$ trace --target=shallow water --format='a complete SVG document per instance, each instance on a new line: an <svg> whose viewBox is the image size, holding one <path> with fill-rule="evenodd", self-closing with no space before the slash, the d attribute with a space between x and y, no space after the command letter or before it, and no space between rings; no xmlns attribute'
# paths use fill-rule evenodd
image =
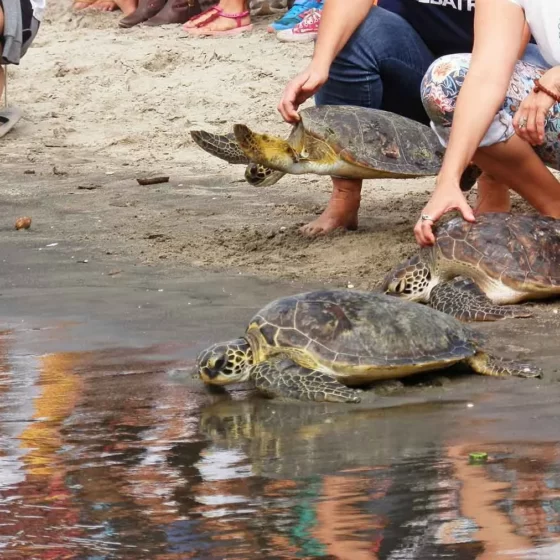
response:
<svg viewBox="0 0 560 560"><path fill-rule="evenodd" d="M239 335L252 314L270 299L309 288L291 283L280 284L246 277L188 270L118 264L120 275L109 275L118 265L93 259L87 264L74 263L82 248L70 247L63 238L53 252L38 249L34 238L18 237L18 244L0 243L3 267L0 284L0 371L0 558L8 560L113 560L213 560L288 559L301 558L423 560L446 558L457 560L515 558L560 559L560 406L558 315L550 314L542 321L505 323L488 327L501 351L528 354L547 370L548 380L497 380L468 375L437 387L421 385L356 406L291 404L263 400L243 389L233 388L229 394L210 393L188 375L197 351L211 342ZM468 465L469 451L487 451L490 460L483 466Z"/></svg>
<svg viewBox="0 0 560 560"><path fill-rule="evenodd" d="M556 434L558 423L555 402L531 406L538 395L523 395L526 413L510 397L502 400L483 394L470 404L464 399L408 404L395 399L375 408L331 405L287 404L263 400L241 390L228 395L207 393L186 374L192 364L168 359L169 347L107 349L87 352L33 353L24 342L31 332L14 329L0 335L0 557L4 559L240 559L265 558L420 559L560 558L560 445L541 431L542 441L530 443L515 439L536 416ZM468 452L475 450L489 453L487 465L468 465ZM64 324L53 329L63 338Z"/></svg>

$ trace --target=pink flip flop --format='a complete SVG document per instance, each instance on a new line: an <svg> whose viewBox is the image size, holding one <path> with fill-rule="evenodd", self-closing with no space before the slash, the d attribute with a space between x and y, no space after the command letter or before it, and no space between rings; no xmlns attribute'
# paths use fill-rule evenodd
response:
<svg viewBox="0 0 560 560"><path fill-rule="evenodd" d="M253 30L253 24L241 25L241 20L250 15L249 10L235 14L231 14L224 12L220 7L213 7L198 15L191 19L195 21L200 18L200 16L206 13L210 13L209 17L204 19L192 27L183 26L184 31L193 36L230 36ZM219 18L222 17L235 20L237 25L235 28L228 30L221 31L215 30L210 30L206 29L207 24L212 22Z"/></svg>

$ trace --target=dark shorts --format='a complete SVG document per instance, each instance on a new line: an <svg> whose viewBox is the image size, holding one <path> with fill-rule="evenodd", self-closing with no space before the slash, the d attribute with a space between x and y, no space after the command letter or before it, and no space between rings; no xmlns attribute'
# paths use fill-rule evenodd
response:
<svg viewBox="0 0 560 560"><path fill-rule="evenodd" d="M40 23L33 15L33 9L30 0L20 0L22 23L22 45L20 58L24 56L35 37L38 31ZM1 62L4 64L10 64L14 62L4 57ZM3 34L0 38L0 45L4 47L4 37ZM0 9L4 10L3 2L0 0Z"/></svg>

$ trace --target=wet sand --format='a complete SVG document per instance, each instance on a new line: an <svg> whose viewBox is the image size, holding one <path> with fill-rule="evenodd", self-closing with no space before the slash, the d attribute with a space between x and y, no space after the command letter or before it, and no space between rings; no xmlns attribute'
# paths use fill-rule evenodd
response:
<svg viewBox="0 0 560 560"><path fill-rule="evenodd" d="M185 267L148 267L101 254L94 246L49 236L5 232L0 249L4 261L0 301L3 317L0 338L0 431L3 437L0 458L0 547L6 560L97 557L152 560L223 559L232 560L314 558L353 560L452 558L456 560L556 558L560 539L558 435L560 386L557 373L558 349L550 350L551 321L520 321L495 325L494 344L513 355L541 340L538 354L529 354L546 368L546 380L500 380L471 375L459 368L409 380L402 390L376 398L369 391L360 405L289 404L260 399L245 387L236 386L226 393L210 392L190 376L196 352L211 341L240 334L240 327L258 307L272 298L309 287L296 283L280 283L237 274L218 274ZM489 453L485 466L468 465L471 451Z"/></svg>

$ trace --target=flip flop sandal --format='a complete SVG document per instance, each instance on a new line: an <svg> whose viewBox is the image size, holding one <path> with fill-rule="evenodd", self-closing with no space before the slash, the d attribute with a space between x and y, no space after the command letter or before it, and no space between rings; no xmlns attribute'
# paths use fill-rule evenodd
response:
<svg viewBox="0 0 560 560"><path fill-rule="evenodd" d="M218 6L212 6L204 10L188 19L184 26L183 25L183 30L188 32L191 30L201 26L212 17L213 13L217 13L222 14L222 9ZM195 24L190 26L189 27L188 23ZM215 16L214 19L215 19L220 16ZM206 18L203 16L208 16Z"/></svg>
<svg viewBox="0 0 560 560"><path fill-rule="evenodd" d="M253 24L241 25L241 20L250 15L249 10L234 14L225 13L221 8L214 8L214 13L193 27L183 28L187 33L193 36L208 36L212 37L225 36L231 36L250 31L253 29ZM237 26L235 28L227 30L209 30L205 28L209 23L211 23L220 17L222 17L235 20Z"/></svg>
<svg viewBox="0 0 560 560"><path fill-rule="evenodd" d="M22 117L22 114L20 110L14 107L10 108L7 108L0 110L0 138L6 135L17 123Z"/></svg>

